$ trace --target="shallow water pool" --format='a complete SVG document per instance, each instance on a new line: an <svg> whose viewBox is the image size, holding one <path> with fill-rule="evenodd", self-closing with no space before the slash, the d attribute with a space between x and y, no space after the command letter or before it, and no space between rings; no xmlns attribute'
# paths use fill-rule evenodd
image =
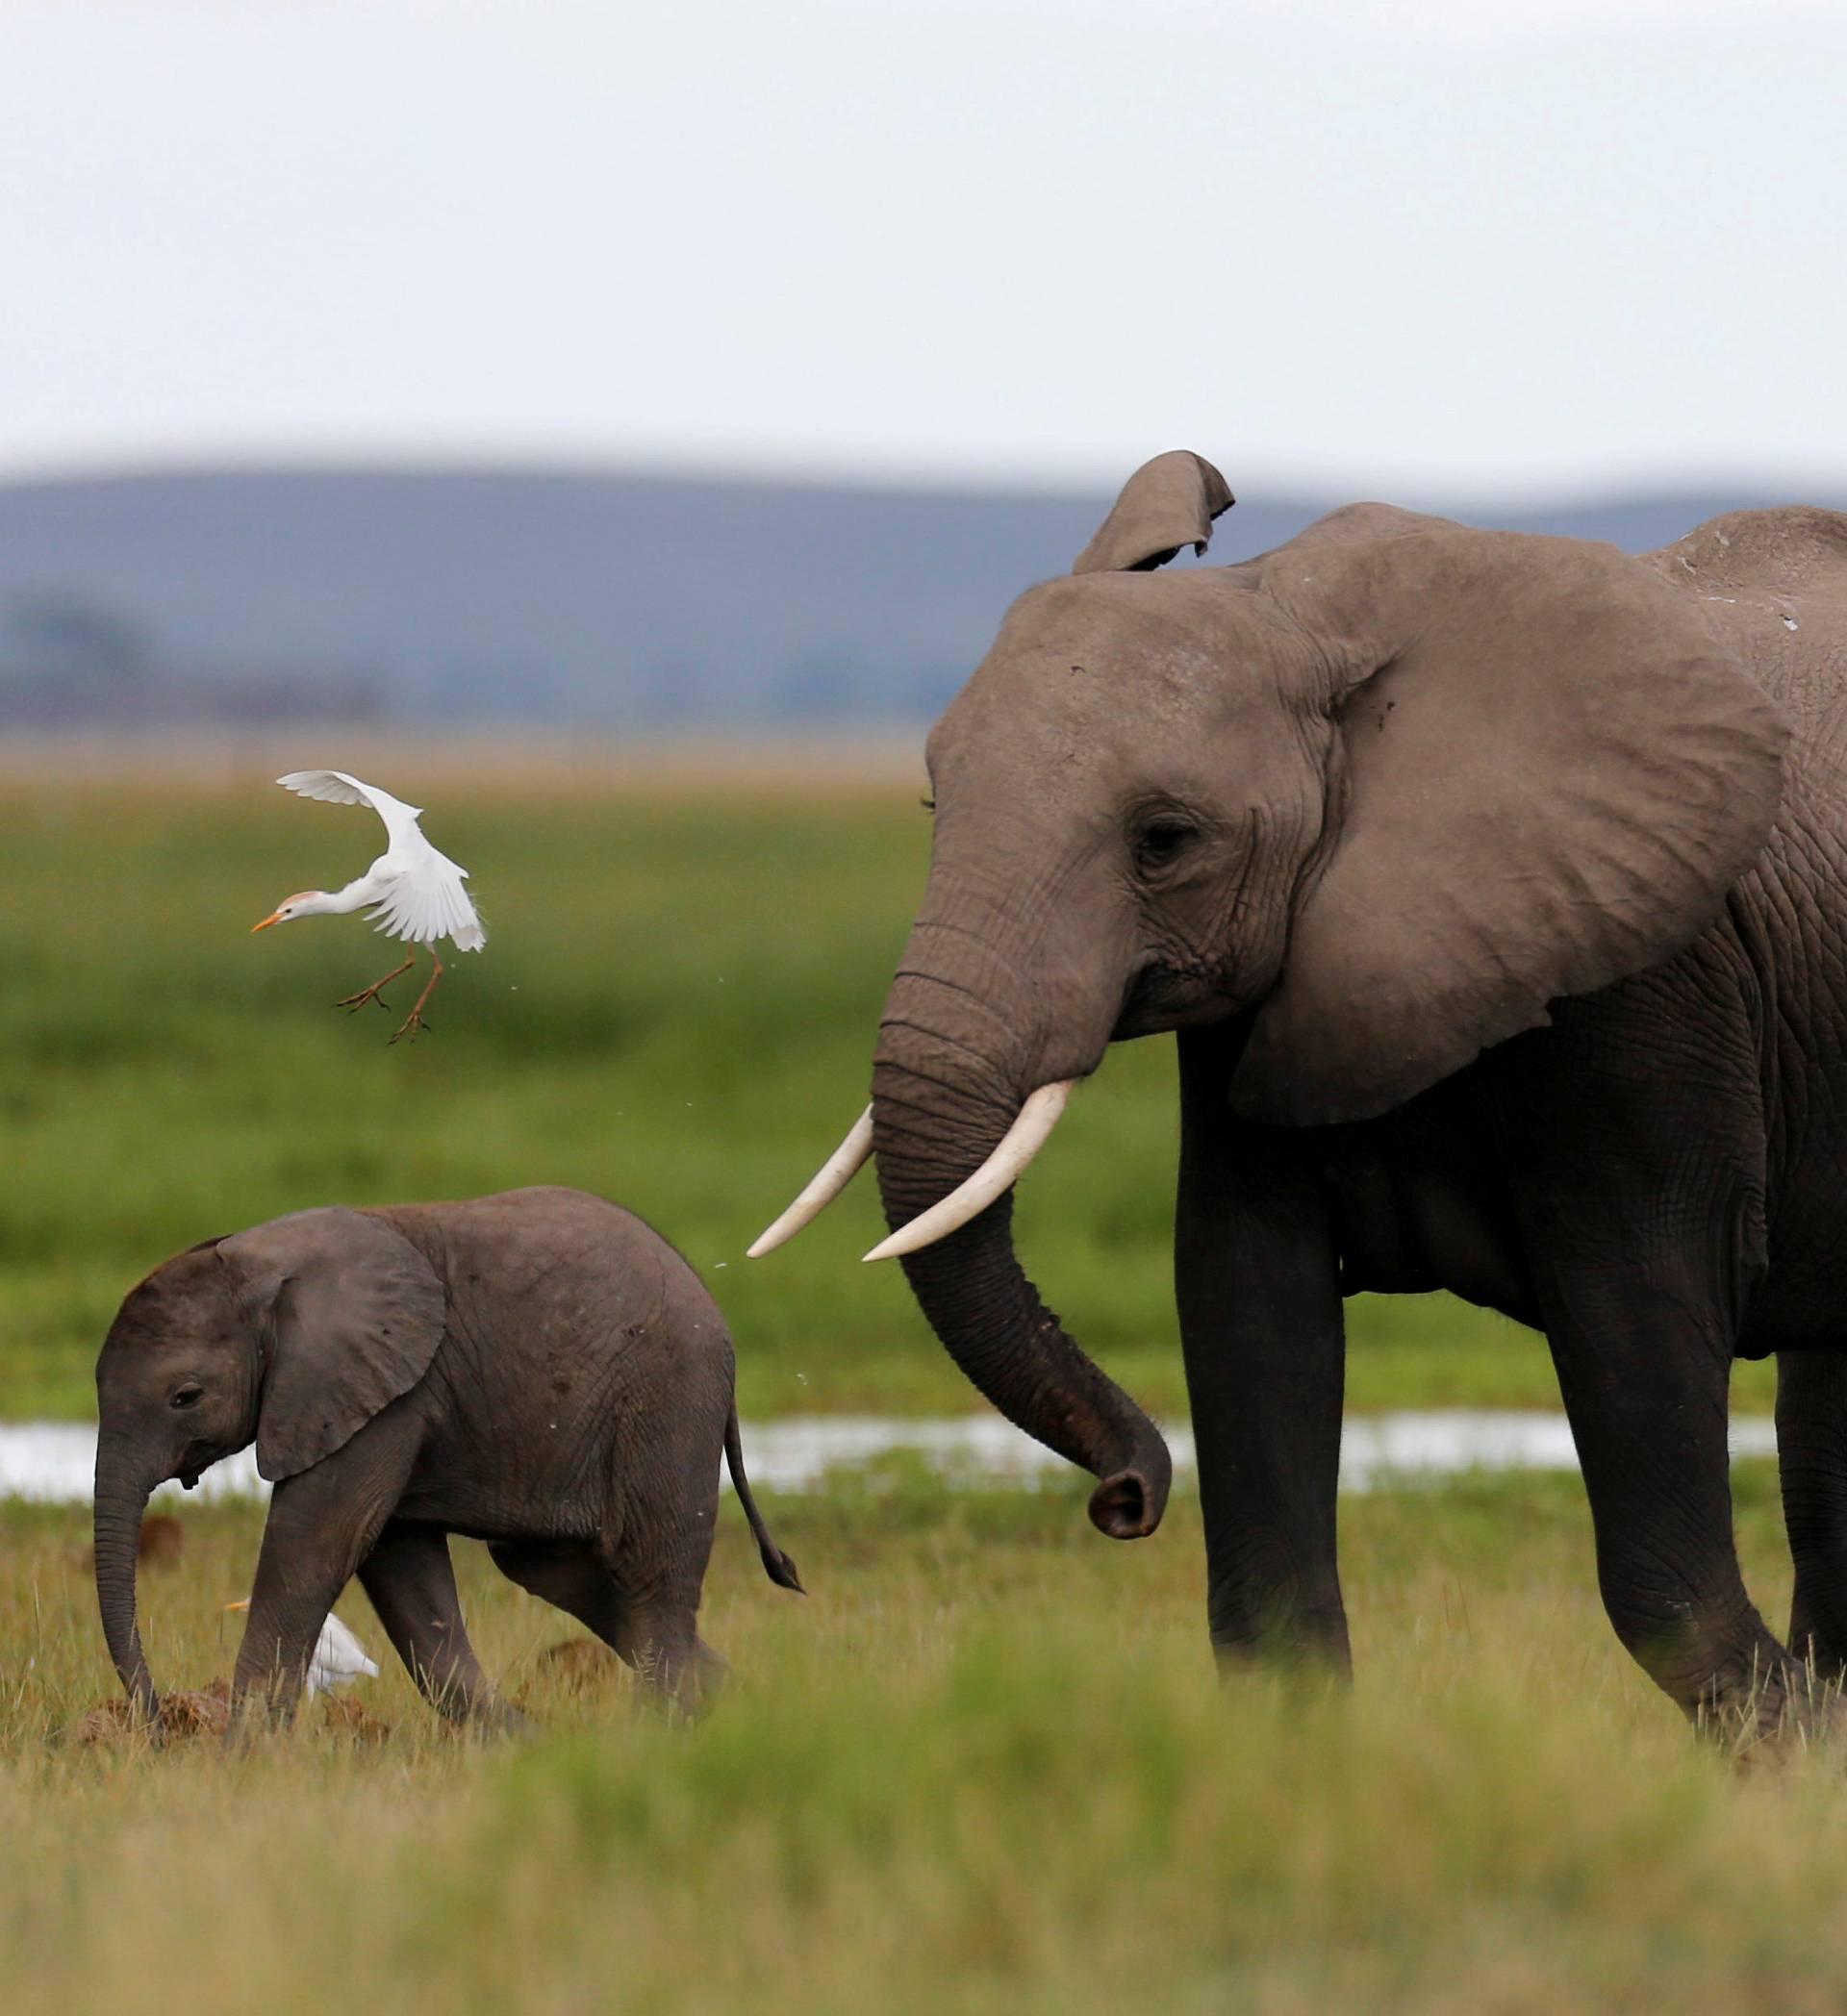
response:
<svg viewBox="0 0 1847 2016"><path fill-rule="evenodd" d="M809 1490L833 1474L864 1469L897 1453L908 1453L950 1483L1033 1485L1048 1477L1072 1474L1070 1466L997 1415L927 1419L824 1416L746 1422L743 1427L746 1465L753 1481L770 1490ZM1483 1471L1571 1471L1578 1466L1569 1427L1561 1412L1446 1409L1356 1416L1346 1422L1342 1445L1341 1489L1355 1492ZM96 1431L83 1423L0 1423L0 1496L45 1501L88 1502L91 1495ZM207 1471L197 1492L205 1499L266 1494L250 1449ZM1748 1417L1731 1424L1733 1458L1775 1454L1774 1423ZM1194 1465L1193 1437L1183 1425L1164 1428L1178 1478L1190 1478ZM169 1483L155 1497L179 1498L180 1487Z"/></svg>

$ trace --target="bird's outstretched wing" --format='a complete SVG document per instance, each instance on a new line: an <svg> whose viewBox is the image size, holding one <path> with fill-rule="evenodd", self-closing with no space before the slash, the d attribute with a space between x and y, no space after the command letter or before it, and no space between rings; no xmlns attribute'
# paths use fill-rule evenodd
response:
<svg viewBox="0 0 1847 2016"><path fill-rule="evenodd" d="M417 822L423 809L407 804L379 788L367 784L348 773L328 769L287 773L276 780L280 785L307 798L325 802L367 805L376 812L386 826L389 845L395 849L418 834Z"/></svg>
<svg viewBox="0 0 1847 2016"><path fill-rule="evenodd" d="M448 937L460 950L479 950L486 945L485 931L461 881L467 872L432 847L425 858L394 876L374 909L367 913L379 931L411 944L432 945L440 938Z"/></svg>

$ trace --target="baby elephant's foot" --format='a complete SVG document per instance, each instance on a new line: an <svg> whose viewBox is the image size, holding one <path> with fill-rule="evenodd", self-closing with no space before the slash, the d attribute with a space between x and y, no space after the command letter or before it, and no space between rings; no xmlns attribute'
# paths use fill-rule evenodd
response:
<svg viewBox="0 0 1847 2016"><path fill-rule="evenodd" d="M498 1701L490 1709L474 1717L472 1726L483 1735L502 1739L528 1738L543 1733L544 1724L510 1702Z"/></svg>
<svg viewBox="0 0 1847 2016"><path fill-rule="evenodd" d="M430 1704L458 1731L487 1740L525 1736L539 1733L544 1726L498 1693L480 1692L468 1699L456 1693L430 1696Z"/></svg>
<svg viewBox="0 0 1847 2016"><path fill-rule="evenodd" d="M696 1641L691 1654L672 1659L641 1653L634 1662L641 1685L637 1692L642 1704L672 1720L695 1721L712 1707L731 1678L731 1669L727 1661L701 1641Z"/></svg>
<svg viewBox="0 0 1847 2016"><path fill-rule="evenodd" d="M288 1732L294 1725L297 1699L273 1699L263 1690L254 1688L239 1694L234 1688L220 1737L221 1746L229 1755L248 1754L261 1740Z"/></svg>

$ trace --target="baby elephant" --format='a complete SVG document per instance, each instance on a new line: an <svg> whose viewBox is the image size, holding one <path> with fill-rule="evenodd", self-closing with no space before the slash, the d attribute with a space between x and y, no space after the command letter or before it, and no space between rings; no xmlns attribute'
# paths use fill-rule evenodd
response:
<svg viewBox="0 0 1847 2016"><path fill-rule="evenodd" d="M733 1349L723 1319L690 1265L636 1217L573 1189L534 1188L456 1203L308 1210L190 1249L158 1268L125 1298L98 1358L99 1438L95 1480L95 1573L104 1630L122 1684L150 1718L159 1706L136 1625L135 1575L140 1514L154 1485L177 1475L190 1489L208 1464L255 1441L259 1471L275 1485L232 1691L240 1708L260 1689L277 1718L292 1714L323 1620L355 1571L415 1682L443 1714L503 1725L519 1720L485 1678L464 1628L447 1546L450 1531L483 1539L509 1578L579 1619L665 1697L690 1705L718 1661L696 1634L696 1616L714 1534L721 1449L772 1581L799 1590L795 1565L771 1540L745 1476L733 1395Z"/></svg>

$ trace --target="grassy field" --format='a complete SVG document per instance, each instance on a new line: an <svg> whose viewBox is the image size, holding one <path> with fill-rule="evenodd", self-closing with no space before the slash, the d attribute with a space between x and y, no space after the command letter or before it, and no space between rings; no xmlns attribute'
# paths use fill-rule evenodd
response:
<svg viewBox="0 0 1847 2016"><path fill-rule="evenodd" d="M357 919L311 920L252 939L247 927L290 892L360 873L379 843L370 815L287 797L255 761L240 781L92 777L54 768L0 774L0 1416L86 1416L96 1346L121 1294L152 1264L192 1242L305 1205L470 1195L540 1180L578 1184L612 1196L659 1224L707 1274L737 1333L745 1411L955 1411L976 1403L917 1317L898 1268L857 1264L881 1230L870 1180L772 1260L746 1263L743 1250L831 1148L864 1101L875 1020L923 881L929 834L918 784L880 764L869 782L630 771L614 784L582 764L420 770L399 754L388 770L397 789L428 804L431 837L469 867L493 939L484 956L458 959L436 998L429 1039L390 1049L387 1016L329 1009L396 962ZM1185 1407L1168 1273L1176 1125L1170 1042L1125 1046L1081 1096L1022 1194L1019 1241L1028 1267L1095 1354L1146 1404L1175 1417ZM1551 1366L1535 1337L1444 1298L1354 1304L1350 1404L1556 1404ZM1752 1372L1745 1402L1763 1405L1768 1385Z"/></svg>
<svg viewBox="0 0 1847 2016"><path fill-rule="evenodd" d="M1802 1753L1746 1770L1697 1745L1619 1651L1597 1608L1587 1523L1575 1478L1528 1478L1352 1500L1344 1537L1360 1680L1351 1696L1259 1677L1215 1686L1202 1643L1197 1502L1183 1499L1150 1544L1113 1547L1087 1529L1078 1492L951 1497L898 1474L769 1509L814 1592L804 1602L769 1587L727 1506L704 1622L738 1677L701 1726L673 1729L633 1713L626 1679L573 1692L542 1654L578 1629L499 1580L476 1547L458 1548L467 1604L485 1661L548 1726L535 1742L489 1748L443 1733L393 1667L362 1691L389 1736L361 1748L308 1710L298 1733L237 1761L199 1742L164 1751L76 1747L60 1737L108 1688L75 1515L14 1508L0 1520L0 1972L13 2015L90 2009L585 2011L1179 2011L1834 2010L1847 1992L1846 1820L1838 1756ZM248 1583L256 1512L189 1507L181 1566L143 1579L151 1655L163 1682L198 1684L228 1670L235 1644L218 1605ZM1777 1612L1788 1590L1767 1469L1740 1473L1740 1533L1754 1589ZM380 1652L382 1634L356 1594L342 1609Z"/></svg>

